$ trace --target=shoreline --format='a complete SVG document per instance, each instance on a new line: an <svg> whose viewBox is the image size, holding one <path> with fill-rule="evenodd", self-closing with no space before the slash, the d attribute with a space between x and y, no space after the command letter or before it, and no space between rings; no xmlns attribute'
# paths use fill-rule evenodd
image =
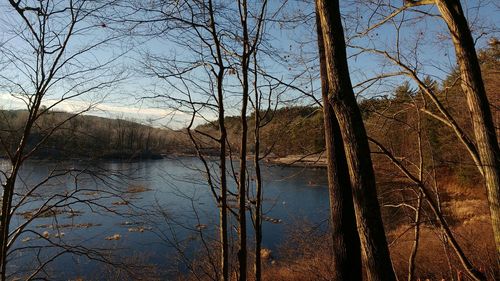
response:
<svg viewBox="0 0 500 281"><path fill-rule="evenodd" d="M319 168L327 168L327 158L321 155L306 156L304 155L289 155L284 157L268 157L264 158L264 162L267 164L282 166L296 167Z"/></svg>
<svg viewBox="0 0 500 281"><path fill-rule="evenodd" d="M197 158L197 154L183 153L177 153L167 154L163 153L141 154L131 154L125 153L121 155L115 154L109 154L94 158L90 157L56 157L52 156L48 157L38 156L33 156L30 160L41 161L46 160L55 161L53 160L62 161L97 161L101 160L108 161L139 161L158 160L182 157L193 157ZM315 155L311 156L301 155L289 155L284 157L274 156L267 156L262 159L261 164L267 165L312 168L327 168L327 157ZM248 155L248 161L253 161L253 155ZM5 160L9 158L0 154L0 159ZM232 160L238 160L234 156ZM207 155L207 157L217 157ZM231 157L227 158L231 160Z"/></svg>

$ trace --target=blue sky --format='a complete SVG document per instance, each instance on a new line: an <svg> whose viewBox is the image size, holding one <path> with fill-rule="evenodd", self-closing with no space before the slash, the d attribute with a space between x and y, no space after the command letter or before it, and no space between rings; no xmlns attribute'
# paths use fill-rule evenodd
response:
<svg viewBox="0 0 500 281"><path fill-rule="evenodd" d="M100 81L112 73L120 74L120 82L99 92L95 91L61 103L56 108L60 110L76 112L91 104L96 104L90 114L115 118L124 118L177 128L183 127L191 115L163 99L145 99L141 98L159 95L182 96L182 91L190 90L196 99L203 102L207 85L205 69L201 67L190 73L188 87L183 87L178 79L162 80L151 76L145 68L148 55L158 55L166 59L193 60L193 55L187 47L177 44L192 35L183 31L176 31L160 37L122 36L83 56L79 62L81 67L113 60L106 71L99 74L95 81ZM309 15L307 19L292 24L270 23L266 25L266 38L279 55L274 58L270 55L260 55L262 67L271 74L305 91L319 96L314 19L311 15L313 8L311 4L298 0L288 2L278 15L294 18L300 15ZM407 21L400 31L399 39L407 49L401 48L410 63L418 66L419 73L431 76L438 80L445 77L454 64L454 52L445 26L441 19L435 17L415 18L419 13L405 12L395 17L394 21L370 32L368 37L351 41L357 45L391 51L395 50L397 24L403 20ZM498 28L500 21L499 4L494 1L461 1L473 26L478 48L484 47L490 37L499 37ZM349 59L352 82L355 84L384 72L388 73L397 70L381 58L372 54L360 54ZM347 30L346 35L351 36L380 20L384 13L373 15L370 5L355 5L349 1L341 1ZM15 49L28 59L31 55L27 46L13 39L12 29L23 28L18 17L6 3L0 5L0 42L7 42L2 48ZM102 28L93 28L83 33L71 45L72 51L92 42L96 42L114 33L113 28L124 24L117 24L103 20ZM239 103L237 94L239 87L235 76L227 76L227 115L238 115ZM11 96L16 93L8 86L8 82L4 78L0 84L0 101L4 109L23 108L24 102ZM380 82L362 93L364 98L390 94L391 88L402 82L404 78L398 77ZM313 104L312 100L305 97L298 91L282 86L284 92L278 101L301 104ZM63 82L53 88L43 104L49 105L58 101L63 91L74 85L75 81ZM22 82L22 76L9 62L0 60L0 74ZM269 14L277 11L282 2L273 0L269 4ZM210 109L200 112L210 121L216 117ZM418 8L431 14L437 14L437 9L430 7ZM84 23L88 26L99 25L98 19L92 19ZM358 53L357 49L348 49L350 56ZM397 6L402 1L391 1ZM204 122L199 117L197 122Z"/></svg>

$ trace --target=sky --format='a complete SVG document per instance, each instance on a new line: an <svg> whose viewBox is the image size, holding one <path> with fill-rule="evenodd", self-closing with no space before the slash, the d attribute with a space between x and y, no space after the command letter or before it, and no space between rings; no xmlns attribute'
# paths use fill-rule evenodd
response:
<svg viewBox="0 0 500 281"><path fill-rule="evenodd" d="M147 24L127 34L131 22L113 21L103 11L100 18L89 17L81 23L76 36L72 37L68 49L62 58L69 58L83 48L96 45L61 69L58 82L52 85L42 104L62 111L79 112L92 105L92 109L84 113L112 118L122 118L159 126L166 126L176 129L185 127L192 117L186 106L166 97L184 98L187 91L199 102L211 102L205 96L212 86L207 79L207 68L199 65L180 79L175 78L159 79L152 74L152 69L173 71L172 59L176 59L175 67L188 68L198 56L192 51L209 52L202 45L192 40L193 33L185 30L172 30L159 36L138 36L136 31L154 31L170 26L164 23ZM265 25L266 37L269 47L259 54L262 68L275 77L306 92L319 96L318 71L316 56L315 29L312 4L300 0L283 2L272 0L268 8L268 15L278 12L279 18L285 17L296 21L284 23L276 20ZM386 50L395 52L396 38L405 44L401 50L410 65L414 65L422 75L429 75L438 80L443 79L454 65L454 52L443 22L438 17L415 18L421 14L406 12L397 16L393 22L373 31L366 37L349 41L353 44ZM32 67L38 64L29 42L33 42L25 25L17 14L5 2L0 5L0 51L5 55L0 58L0 106L4 109L26 109L25 102L34 90L29 80L36 80ZM499 4L494 1L461 1L472 25L478 48L484 47L489 38L499 37L498 27L500 23ZM348 48L351 77L353 85L384 72L388 73L397 70L379 57ZM369 5L355 5L348 1L341 1L347 37L352 36L381 19L382 15L370 13L374 9ZM240 103L237 94L240 89L237 77L228 75L226 83L227 115L237 115ZM292 88L281 85L273 91L282 91L279 99L273 99L272 103L281 102L287 104L315 104L312 100ZM378 83L362 93L365 98L390 94L391 88L404 80L399 77ZM217 118L213 110L201 107L195 122L199 124ZM51 31L60 32L60 38L64 38L68 18L59 17L51 27ZM263 91L269 90L271 83L260 78L260 85ZM431 14L437 14L436 8L424 7L420 9ZM219 27L230 29L237 26L233 21ZM406 21L397 37L395 31L401 21ZM46 59L49 64L57 57L47 55ZM132 19L145 15L131 14L127 18ZM127 6L116 8L121 12L128 11ZM56 42L58 37L54 36L50 43ZM76 93L76 98L64 99ZM396 5L402 1L391 1ZM151 12L150 17L158 16ZM384 8L378 12L384 14ZM158 59L153 63L152 57Z"/></svg>

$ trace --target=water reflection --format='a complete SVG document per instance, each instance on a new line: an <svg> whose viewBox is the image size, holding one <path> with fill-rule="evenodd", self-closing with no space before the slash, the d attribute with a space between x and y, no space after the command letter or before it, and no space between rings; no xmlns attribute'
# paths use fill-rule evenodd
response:
<svg viewBox="0 0 500 281"><path fill-rule="evenodd" d="M70 204L72 212L60 207L60 212L52 213L31 223L29 228L43 236L72 245L101 249L119 256L121 261L138 256L143 263L156 265L160 268L179 267L174 258L176 251L172 244L182 245L187 255L193 255L200 251L196 232L203 232L207 240L215 240L217 236L216 229L218 214L215 201L203 175L201 163L196 158L184 157L180 158L128 163L122 162L89 163L79 162L52 163L44 161L28 162L21 172L17 187L25 192L35 184L46 179L48 174L60 171L60 175L46 182L38 194L16 212L14 227L23 223L29 216L28 212L38 207L51 196L77 190L78 195L95 201L95 206L84 204ZM287 228L303 219L313 222L321 222L327 218L328 198L324 169L311 169L267 166L263 168L264 194L263 210L266 217L263 223L263 247L274 250L285 240ZM83 257L76 257L68 253L61 256L50 265L51 274L57 274L59 280L97 274L103 268ZM11 270L19 269L29 264L35 252L22 250L12 254ZM38 239L34 233L28 232L18 239L16 247L21 248L27 245L41 245L44 239ZM57 253L56 249L45 250L45 257ZM121 191L130 191L118 197L110 196ZM3 172L9 165L0 162Z"/></svg>

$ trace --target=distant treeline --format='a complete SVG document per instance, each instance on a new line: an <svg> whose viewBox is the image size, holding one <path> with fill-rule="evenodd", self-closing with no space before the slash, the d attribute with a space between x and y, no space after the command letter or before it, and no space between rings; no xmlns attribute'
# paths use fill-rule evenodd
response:
<svg viewBox="0 0 500 281"><path fill-rule="evenodd" d="M162 154L179 153L189 153L189 146L186 146L187 140L183 133L168 129L156 128L130 121L119 119L111 119L87 115L76 115L64 112L46 111L37 121L27 143L28 151L38 146L34 154L35 158L69 158L92 159L144 159L159 158ZM12 154L20 140L28 112L24 110L1 110L0 115L0 125L1 133L8 142L3 144L2 153L4 157L8 155L5 148Z"/></svg>

